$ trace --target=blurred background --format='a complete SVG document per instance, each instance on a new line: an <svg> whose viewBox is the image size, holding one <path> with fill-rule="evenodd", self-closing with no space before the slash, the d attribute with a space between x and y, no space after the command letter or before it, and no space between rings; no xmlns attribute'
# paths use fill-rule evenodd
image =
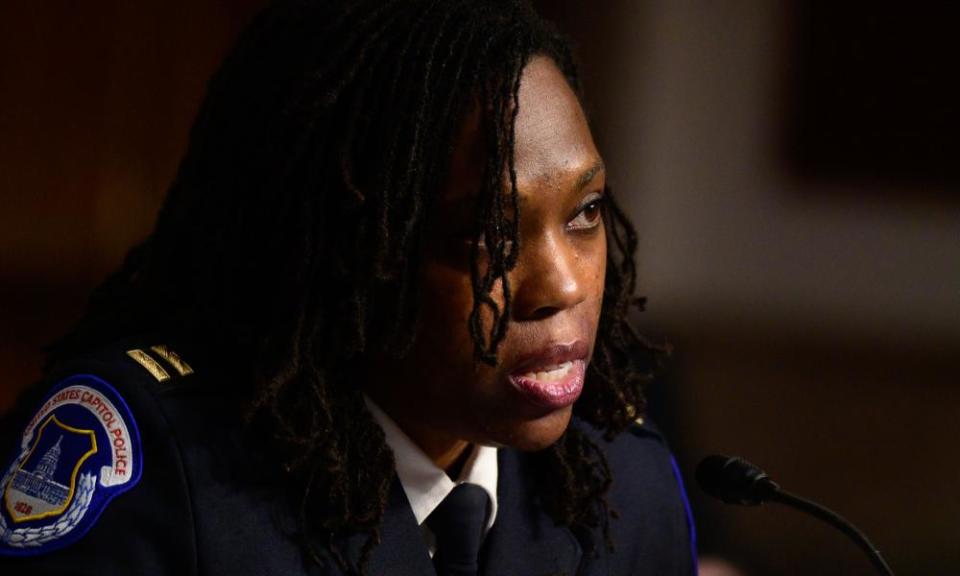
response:
<svg viewBox="0 0 960 576"><path fill-rule="evenodd" d="M704 500L692 479L698 459L715 452L741 455L761 466L787 489L821 501L861 526L900 574L956 574L960 565L960 377L960 144L960 96L955 81L960 5L943 1L891 8L818 2L648 0L556 1L538 3L578 44L589 114L614 187L640 231L639 280L650 306L636 320L645 332L674 346L673 362L652 393L652 413L668 432L693 498L703 556L723 557L749 576L777 574L871 575L862 553L832 529L775 504L743 510ZM149 230L178 162L207 78L262 0L103 0L95 6L63 0L17 0L0 3L0 414L9 408L18 390L40 377L41 347L67 329L80 313L88 293Z"/></svg>

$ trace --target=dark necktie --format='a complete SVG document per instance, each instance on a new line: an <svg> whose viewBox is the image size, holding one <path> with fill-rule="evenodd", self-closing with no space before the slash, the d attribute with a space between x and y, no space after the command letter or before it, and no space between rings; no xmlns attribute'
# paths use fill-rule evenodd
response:
<svg viewBox="0 0 960 576"><path fill-rule="evenodd" d="M487 514L488 497L486 491L477 485L465 483L455 487L425 521L436 537L437 550L432 560L439 576L478 576L478 556Z"/></svg>

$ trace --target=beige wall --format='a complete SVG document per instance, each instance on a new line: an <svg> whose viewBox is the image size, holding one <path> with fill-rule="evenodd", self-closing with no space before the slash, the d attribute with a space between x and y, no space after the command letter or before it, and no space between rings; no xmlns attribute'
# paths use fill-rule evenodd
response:
<svg viewBox="0 0 960 576"><path fill-rule="evenodd" d="M663 1L638 3L616 20L620 51L638 64L623 67L616 86L615 118L605 116L611 159L622 169L620 187L635 191L632 208L644 238L643 261L647 290L656 300L658 313L695 318L724 315L733 321L777 322L824 332L865 333L897 340L932 339L960 342L960 201L948 201L950 194L898 185L798 181L787 173L780 151L785 101L783 82L791 64L785 46L790 23L783 3L756 1L720 2Z"/></svg>

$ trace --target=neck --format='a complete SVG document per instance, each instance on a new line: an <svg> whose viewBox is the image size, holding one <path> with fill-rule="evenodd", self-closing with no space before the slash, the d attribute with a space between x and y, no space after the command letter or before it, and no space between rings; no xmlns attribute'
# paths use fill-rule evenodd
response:
<svg viewBox="0 0 960 576"><path fill-rule="evenodd" d="M368 392L368 395L427 456L438 467L452 476L462 467L463 461L469 453L468 449L471 444L467 441L441 431L436 428L424 423L424 419L415 417L409 417L405 411L392 404L389 400Z"/></svg>
<svg viewBox="0 0 960 576"><path fill-rule="evenodd" d="M467 441L440 433L435 430L406 421L402 416L396 416L385 408L383 409L393 419L404 433L441 469L451 474L458 461L467 454L469 445Z"/></svg>
<svg viewBox="0 0 960 576"><path fill-rule="evenodd" d="M445 471L451 478L456 479L463 467L470 452L468 449L470 445L466 442L461 440L444 452L439 454L433 454L426 452L431 459L437 466Z"/></svg>

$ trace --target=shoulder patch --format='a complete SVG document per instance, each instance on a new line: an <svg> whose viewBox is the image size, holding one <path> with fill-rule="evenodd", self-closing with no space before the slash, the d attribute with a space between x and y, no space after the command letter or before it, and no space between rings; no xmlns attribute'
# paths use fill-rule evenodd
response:
<svg viewBox="0 0 960 576"><path fill-rule="evenodd" d="M74 375L55 385L26 426L19 446L9 465L2 471L0 509L0 555L35 555L64 547L81 538L93 525L110 500L136 485L139 480L142 467L139 432L127 405L111 385L94 375Z"/></svg>

